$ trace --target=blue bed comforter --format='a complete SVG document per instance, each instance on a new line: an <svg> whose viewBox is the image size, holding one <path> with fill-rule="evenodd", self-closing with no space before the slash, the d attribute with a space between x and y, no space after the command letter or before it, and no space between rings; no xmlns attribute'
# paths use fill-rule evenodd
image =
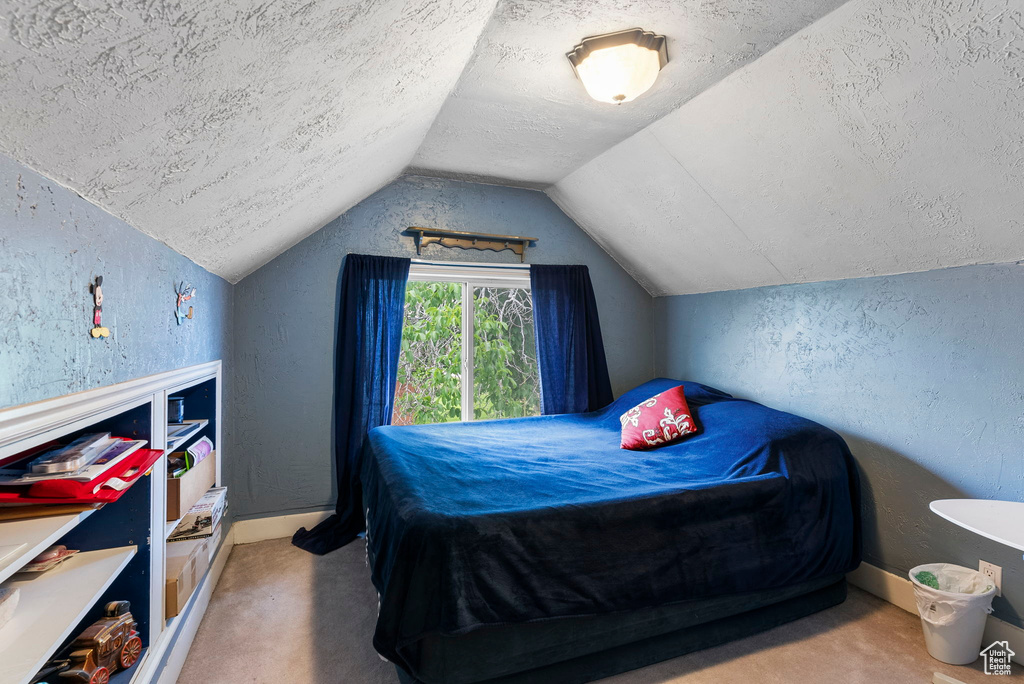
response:
<svg viewBox="0 0 1024 684"><path fill-rule="evenodd" d="M682 383L701 432L680 443L642 453L619 448L619 414L650 396L680 383L659 378L631 390L605 409L591 413L484 422L377 428L370 433L364 453L362 477L367 518L367 553L381 604L374 643L380 654L410 670L403 654L407 647L431 632L453 635L487 625L596 614L778 587L853 569L860 561L856 471L846 444L835 432L810 421L694 383Z"/></svg>

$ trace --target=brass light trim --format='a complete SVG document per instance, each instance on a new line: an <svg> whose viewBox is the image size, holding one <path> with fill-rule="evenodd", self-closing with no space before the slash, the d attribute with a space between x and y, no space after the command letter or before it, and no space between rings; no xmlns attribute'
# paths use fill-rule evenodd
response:
<svg viewBox="0 0 1024 684"><path fill-rule="evenodd" d="M575 73L577 67L592 51L632 43L642 47L656 51L659 55L660 67L663 68L668 62L667 45L665 36L638 28L586 37L566 55L573 67Z"/></svg>
<svg viewBox="0 0 1024 684"><path fill-rule="evenodd" d="M633 28L625 30L586 37L570 51L566 55L573 69L574 75L582 82L578 68L592 52L603 49L616 47L631 44L654 51L658 54L659 64L659 71L669 62L666 36L638 28Z"/></svg>

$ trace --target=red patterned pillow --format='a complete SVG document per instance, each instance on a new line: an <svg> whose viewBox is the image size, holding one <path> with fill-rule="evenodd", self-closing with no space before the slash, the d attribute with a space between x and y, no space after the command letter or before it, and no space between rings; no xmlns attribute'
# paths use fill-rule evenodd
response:
<svg viewBox="0 0 1024 684"><path fill-rule="evenodd" d="M681 385L659 393L630 409L620 417L621 428L621 448L633 450L646 450L677 441L697 431L685 398L683 386Z"/></svg>

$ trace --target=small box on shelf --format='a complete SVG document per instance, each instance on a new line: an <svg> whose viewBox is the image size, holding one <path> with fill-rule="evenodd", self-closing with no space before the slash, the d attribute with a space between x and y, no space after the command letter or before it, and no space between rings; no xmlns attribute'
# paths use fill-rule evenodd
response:
<svg viewBox="0 0 1024 684"><path fill-rule="evenodd" d="M181 612L209 565L209 555L207 547L207 538L167 545L166 560L165 619L173 618Z"/></svg>
<svg viewBox="0 0 1024 684"><path fill-rule="evenodd" d="M215 450L180 477L167 479L167 522L176 521L185 516L189 509L198 502L215 483L216 477L216 462L217 454Z"/></svg>
<svg viewBox="0 0 1024 684"><path fill-rule="evenodd" d="M211 536L167 545L165 600L165 619L171 619L181 612L212 562L222 536L222 527L218 523Z"/></svg>

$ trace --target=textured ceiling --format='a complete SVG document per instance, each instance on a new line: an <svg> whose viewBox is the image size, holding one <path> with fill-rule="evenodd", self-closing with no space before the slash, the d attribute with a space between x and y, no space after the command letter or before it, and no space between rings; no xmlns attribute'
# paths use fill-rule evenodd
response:
<svg viewBox="0 0 1024 684"><path fill-rule="evenodd" d="M202 1L0 0L0 151L52 178L234 283L407 170L541 187L654 294L673 294L882 274L1024 258L1024 21L1019 0L577 0ZM622 107L598 104L587 97L562 54L583 36L635 26L668 34L670 61L652 91Z"/></svg>
<svg viewBox="0 0 1024 684"><path fill-rule="evenodd" d="M0 152L32 167L229 280L238 280L396 177L407 166L461 72L494 6L493 0L429 0L320 2L311 0L265 2L190 0L0 0Z"/></svg>
<svg viewBox="0 0 1024 684"><path fill-rule="evenodd" d="M841 4L844 0L501 0L451 97L447 100L412 164L417 171L542 187L557 181L608 148L670 112L738 68L760 56L787 37ZM619 106L594 102L577 80L564 54L584 37L636 26L666 35L669 60L652 89L634 102Z"/></svg>
<svg viewBox="0 0 1024 684"><path fill-rule="evenodd" d="M1024 259L1024 22L1020 0L975 0L971 2L924 2L920 0L853 0L652 125L592 160L549 189L548 194L654 294L676 294L916 271L967 264Z"/></svg>

